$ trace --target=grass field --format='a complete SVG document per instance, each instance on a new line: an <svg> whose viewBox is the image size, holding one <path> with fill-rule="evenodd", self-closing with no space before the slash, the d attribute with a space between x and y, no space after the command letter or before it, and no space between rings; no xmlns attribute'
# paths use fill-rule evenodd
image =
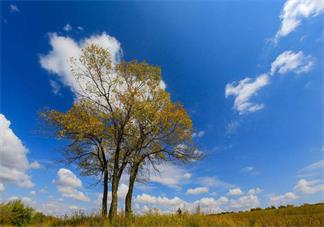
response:
<svg viewBox="0 0 324 227"><path fill-rule="evenodd" d="M305 204L299 207L287 206L282 206L278 208L273 207L264 209L259 208L244 212L232 213L226 213L210 215L198 214L168 215L148 214L127 219L120 214L112 224L107 219L94 215L86 215L82 212L78 212L73 215L58 218L58 217L47 216L34 210L34 209L27 207L19 201L12 201L12 202L0 204L0 225L3 226L99 226L143 226L147 227L160 226L210 226L272 226L310 226L319 227L324 226L324 203L316 204Z"/></svg>

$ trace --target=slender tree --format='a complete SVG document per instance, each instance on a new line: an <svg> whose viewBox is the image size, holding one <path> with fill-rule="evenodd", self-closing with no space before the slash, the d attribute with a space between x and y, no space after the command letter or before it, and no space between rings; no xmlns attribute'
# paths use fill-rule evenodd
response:
<svg viewBox="0 0 324 227"><path fill-rule="evenodd" d="M103 216L107 216L108 180L109 182L109 154L107 150L107 135L107 129L102 120L105 116L105 114L98 112L89 102L83 101L78 101L66 112L62 112L55 110L42 111L41 116L45 121L45 122L51 126L51 131L60 139L67 139L72 142L64 152L64 161L69 163L76 162L82 174L88 176L97 176L99 180L98 182L103 182L102 214Z"/></svg>

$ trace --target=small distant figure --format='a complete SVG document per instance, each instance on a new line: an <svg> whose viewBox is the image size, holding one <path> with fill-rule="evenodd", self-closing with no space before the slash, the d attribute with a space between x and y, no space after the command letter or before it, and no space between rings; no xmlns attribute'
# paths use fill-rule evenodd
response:
<svg viewBox="0 0 324 227"><path fill-rule="evenodd" d="M177 214L180 215L182 214L182 210L179 208L178 207Z"/></svg>

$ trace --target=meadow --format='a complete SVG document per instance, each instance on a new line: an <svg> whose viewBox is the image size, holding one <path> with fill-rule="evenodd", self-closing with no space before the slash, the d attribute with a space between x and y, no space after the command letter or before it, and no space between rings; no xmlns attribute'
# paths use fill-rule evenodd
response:
<svg viewBox="0 0 324 227"><path fill-rule="evenodd" d="M221 227L248 226L310 226L319 227L324 226L324 203L312 204L307 204L297 207L291 205L276 207L270 207L263 209L257 208L242 212L229 212L217 214L184 214L180 215L174 214L170 214L166 215L153 213L127 218L122 215L117 216L113 223L109 223L108 218L103 218L97 215L87 215L80 211L72 215L60 217L47 216L23 204L20 200L0 204L0 225L3 226L99 226L131 226L157 227L168 226L178 227L193 226L217 226Z"/></svg>

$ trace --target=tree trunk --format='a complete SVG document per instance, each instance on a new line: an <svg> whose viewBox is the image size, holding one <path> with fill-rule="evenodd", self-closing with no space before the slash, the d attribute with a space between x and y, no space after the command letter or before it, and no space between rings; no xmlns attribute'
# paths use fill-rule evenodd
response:
<svg viewBox="0 0 324 227"><path fill-rule="evenodd" d="M109 218L111 222L117 214L118 202L118 187L119 181L118 176L113 176L112 183L112 198L109 213Z"/></svg>
<svg viewBox="0 0 324 227"><path fill-rule="evenodd" d="M132 197L134 186L134 185L136 178L138 170L139 165L137 163L135 166L131 168L131 171L129 179L129 183L128 190L125 200L125 212L127 217L130 217L132 214Z"/></svg>
<svg viewBox="0 0 324 227"><path fill-rule="evenodd" d="M102 201L102 215L103 217L107 217L107 207L108 191L108 173L107 169L104 173L104 187Z"/></svg>

